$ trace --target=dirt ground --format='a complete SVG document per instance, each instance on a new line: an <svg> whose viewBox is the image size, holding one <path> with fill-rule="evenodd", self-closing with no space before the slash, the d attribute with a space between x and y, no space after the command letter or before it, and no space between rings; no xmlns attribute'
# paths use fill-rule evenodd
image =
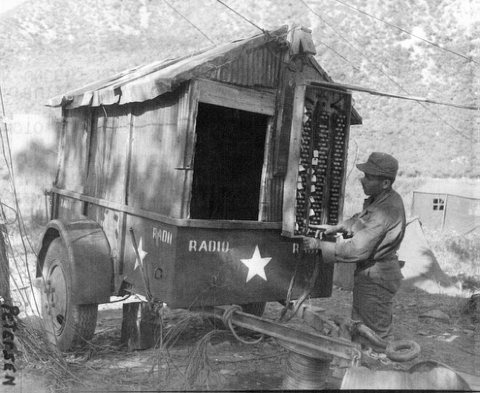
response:
<svg viewBox="0 0 480 393"><path fill-rule="evenodd" d="M203 348L205 352L192 352L195 347L205 335L214 328L209 320L196 319L185 325L185 329L175 344L167 350L151 349L139 351L130 351L120 343L122 312L121 303L116 308L101 306L95 336L90 346L66 356L73 374L62 379L45 378L46 373L42 365L24 365L17 382L17 389L7 389L7 393L34 391L30 388L35 385L38 392L42 383L47 391L84 391L221 390L274 390L281 389L285 374L285 363L288 353L274 339L266 337L259 344L249 345L239 342L227 331L218 328ZM472 314L462 313L467 299L436 294L432 295L418 289L404 288L397 295L395 300L394 333L396 339L410 339L416 341L421 347L419 358L405 363L385 362L364 354L361 363L372 369L407 370L411 365L423 360L437 360L460 372L475 390L480 390L480 324L472 319ZM331 298L307 300L313 305L325 308L327 315L349 316L352 292L335 288ZM335 389L340 387L342 373L332 365L326 388ZM175 310L165 315L165 327L174 326L187 313ZM274 320L278 318L282 306L277 303L268 303L264 317ZM442 320L421 316L432 310L442 310L449 318ZM205 356L189 363L197 353ZM246 335L244 339L253 340L252 335Z"/></svg>

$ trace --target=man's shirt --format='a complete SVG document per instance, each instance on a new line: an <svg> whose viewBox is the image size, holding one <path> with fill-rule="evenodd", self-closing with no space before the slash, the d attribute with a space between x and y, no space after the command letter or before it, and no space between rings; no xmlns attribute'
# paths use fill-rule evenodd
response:
<svg viewBox="0 0 480 393"><path fill-rule="evenodd" d="M406 223L404 206L400 195L392 189L383 192L374 199L371 197L365 200L362 212L355 215L343 223L346 229L354 235L349 239L339 239L335 246L335 257L337 262L357 263L356 274L360 273L387 280L399 279L403 278L397 256L397 251L404 236Z"/></svg>

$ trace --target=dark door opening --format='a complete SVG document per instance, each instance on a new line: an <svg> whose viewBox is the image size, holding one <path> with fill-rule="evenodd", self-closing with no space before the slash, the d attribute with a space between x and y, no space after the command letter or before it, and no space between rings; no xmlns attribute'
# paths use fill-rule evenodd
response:
<svg viewBox="0 0 480 393"><path fill-rule="evenodd" d="M260 187L264 154L264 147L268 120L268 116L209 104L199 103L196 125L196 139L192 194L190 209L190 218L197 219L254 220L258 220Z"/></svg>

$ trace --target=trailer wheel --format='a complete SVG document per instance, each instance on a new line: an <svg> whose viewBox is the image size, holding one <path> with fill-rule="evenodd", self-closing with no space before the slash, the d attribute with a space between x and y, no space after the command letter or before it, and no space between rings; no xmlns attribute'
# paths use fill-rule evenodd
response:
<svg viewBox="0 0 480 393"><path fill-rule="evenodd" d="M46 254L42 272L44 283L43 293L41 298L42 302L42 314L43 318L46 322L47 337L51 343L57 346L61 351L65 351L75 346L84 344L93 337L96 325L98 305L96 304L77 305L72 303L72 268L68 256L66 247L61 238L56 238L50 244Z"/></svg>
<svg viewBox="0 0 480 393"><path fill-rule="evenodd" d="M242 304L242 308L243 312L251 314L260 317L263 315L266 307L266 302L253 302L255 303L250 303L243 305Z"/></svg>

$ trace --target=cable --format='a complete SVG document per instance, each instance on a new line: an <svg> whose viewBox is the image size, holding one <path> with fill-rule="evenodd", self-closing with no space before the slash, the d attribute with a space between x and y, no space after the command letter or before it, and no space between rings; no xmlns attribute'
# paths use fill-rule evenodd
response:
<svg viewBox="0 0 480 393"><path fill-rule="evenodd" d="M229 6L222 1L221 0L217 0L217 2L218 2L234 13L239 16L246 21L261 31L262 33L267 34L269 33L264 29L259 26Z"/></svg>
<svg viewBox="0 0 480 393"><path fill-rule="evenodd" d="M26 309L28 304L33 311L33 309L30 302L27 296L27 300L25 300L25 298L21 288L19 286L14 276L10 273L10 278L11 278L13 283L23 302L24 309Z"/></svg>
<svg viewBox="0 0 480 393"><path fill-rule="evenodd" d="M442 50L466 59L468 62L472 62L480 65L480 62L476 61L472 56L468 56L450 49L442 46L434 42L419 36L407 30L368 13L356 7L346 3L341 0L333 0L347 7L365 15L383 23L389 26L397 29L411 36L421 40L429 44Z"/></svg>
<svg viewBox="0 0 480 393"><path fill-rule="evenodd" d="M346 182L348 182L348 180L352 172L356 166L356 164L358 157L359 150L359 146L355 139L353 137L352 140L354 143L356 147L355 151L355 155L354 157L352 166L348 172L346 178Z"/></svg>
<svg viewBox="0 0 480 393"><path fill-rule="evenodd" d="M112 301L109 301L109 304L121 302L126 300L131 297L131 294L129 294L124 297L120 299Z"/></svg>
<svg viewBox="0 0 480 393"><path fill-rule="evenodd" d="M339 32L319 14L314 10L303 0L299 0L303 5L329 27L343 40L352 48L356 51L371 64L388 79L406 93L409 94L409 93L401 84L396 81L391 77L381 68L360 50L357 48ZM473 138L467 136L440 116L435 112L420 102L416 102L426 110L452 129L454 132L468 140L473 141ZM346 60L353 68L358 69L353 65L354 64L344 57L344 56L340 55L342 59Z"/></svg>
<svg viewBox="0 0 480 393"><path fill-rule="evenodd" d="M17 221L18 217L17 211L15 209L1 201L0 200L0 204L2 207L2 213L4 221L4 225L11 225ZM5 207L10 210L15 214L15 218L10 222L7 222L6 217L6 215L3 210L3 207Z"/></svg>
<svg viewBox="0 0 480 393"><path fill-rule="evenodd" d="M392 93L384 92L356 85L345 84L341 83L333 82L319 81L321 82L311 82L314 84L321 84L333 87L341 87L350 90L357 91L379 96L394 98L413 101L433 104L447 106L462 109L478 111L480 107L463 105L428 99L428 98L401 95Z"/></svg>
<svg viewBox="0 0 480 393"><path fill-rule="evenodd" d="M186 21L199 32L209 41L214 45L217 45L212 39L197 26L192 22L185 16L172 5L166 0L163 0L165 4L166 4L175 12Z"/></svg>
<svg viewBox="0 0 480 393"><path fill-rule="evenodd" d="M350 64L350 66L354 69L359 72L363 72L357 67L350 61L345 57L331 47L325 43L321 41L319 41L319 42L330 50L345 61Z"/></svg>
<svg viewBox="0 0 480 393"><path fill-rule="evenodd" d="M403 91L408 94L410 93L400 84L391 77L381 68L368 57L363 53L365 52L358 49L330 24L319 14L312 9L304 0L299 1L329 27L343 40L351 47L355 50L371 64L391 81L396 85ZM423 104L419 102L417 102L420 106L432 114L446 125L450 127L454 132L468 140L474 141L473 138L466 135L460 131L454 126L444 119L434 111ZM345 60L355 69L358 69L350 61L330 48L331 50ZM465 108L468 109L476 109L474 108ZM354 39L357 43L359 42ZM424 100L425 102L428 100Z"/></svg>
<svg viewBox="0 0 480 393"><path fill-rule="evenodd" d="M8 157L10 161L8 161L5 149L5 145L2 134L0 129L0 140L1 138L3 156L9 172L11 184L13 191L15 204L18 216L18 220L17 221L21 240L25 254L25 265L34 302L38 313L41 314L35 297L35 293L33 288L31 274L28 265L28 255L27 248L25 243L24 234L30 247L36 256L36 253L26 233L25 224L19 207L18 196L15 184L15 180L12 157L8 134L8 128L6 123L4 123L6 144L8 151ZM5 119L5 109L2 90L0 84L0 99L2 114Z"/></svg>
<svg viewBox="0 0 480 393"><path fill-rule="evenodd" d="M2 149L4 156L5 161L10 172L10 180L14 195L14 199L17 210L16 209L17 217L17 221L19 229L19 233L24 247L25 255L27 255L27 251L25 243L25 238L29 246L34 255L37 256L35 249L31 242L30 238L28 237L23 218L22 214L21 214L15 182L15 178L13 170L13 162L11 154L11 151L8 134L8 130L6 128L6 139L8 152L10 159L10 164L7 160L5 153L5 149L4 144L3 137L0 132L0 137L2 145ZM0 90L0 97L1 95L1 88Z"/></svg>
<svg viewBox="0 0 480 393"><path fill-rule="evenodd" d="M8 247L11 252L15 267L19 274L20 281L23 287L25 287L26 286L21 274L20 273L20 269L18 265L17 260L15 256L14 250L11 244L9 237L8 232L6 227L4 227L5 231L4 232L6 236L4 236L5 246L9 246ZM3 206L1 209L2 215L3 217L4 215Z"/></svg>
<svg viewBox="0 0 480 393"><path fill-rule="evenodd" d="M8 153L9 162L5 151L5 144L3 138L3 136L0 131L0 140L1 138L3 156L9 172L11 185L14 195L14 199L16 207L19 228L19 232L25 249L25 256L27 253L26 248L23 237L22 230L23 229L26 238L33 253L37 255L33 246L31 242L26 233L25 225L21 213L18 201L18 196L15 184L15 177L14 173L12 156L11 151L8 133L7 123L4 123L5 131L5 136ZM6 118L3 95L3 93L0 84L0 99L2 114L3 118Z"/></svg>
<svg viewBox="0 0 480 393"><path fill-rule="evenodd" d="M19 266L17 259L15 255L15 250L10 239L10 235L9 234L6 225L5 228L5 234L4 238L5 244L8 248L10 252L12 258L21 283L23 287L29 288L31 289L37 310L39 313L38 306L36 303L34 291L32 287L32 283L28 267L28 258L25 262L25 267L27 271L27 275L29 278L29 282L27 286L22 277L22 272ZM16 281L14 276L10 273L13 281L23 300L25 307L27 304L33 310L33 306L27 296L27 302L23 297L23 295ZM3 208L4 203L0 202L0 208L3 218L5 215Z"/></svg>

